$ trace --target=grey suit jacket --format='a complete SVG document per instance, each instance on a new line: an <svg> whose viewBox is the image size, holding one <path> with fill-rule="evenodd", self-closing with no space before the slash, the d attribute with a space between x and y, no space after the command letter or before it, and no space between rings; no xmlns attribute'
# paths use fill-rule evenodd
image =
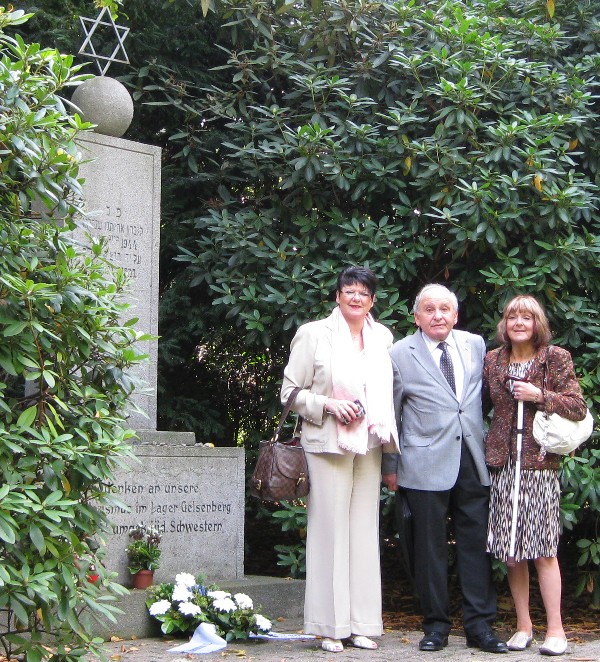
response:
<svg viewBox="0 0 600 662"><path fill-rule="evenodd" d="M489 475L485 464L481 391L485 344L481 337L464 331L452 330L464 368L463 393L456 397L431 354L420 331L395 343L390 351L394 374L394 404L400 441L400 456L384 454L382 472L386 474L397 472L399 485L406 488L430 491L449 490L455 485L459 470L462 439L469 448L482 484L489 485Z"/></svg>

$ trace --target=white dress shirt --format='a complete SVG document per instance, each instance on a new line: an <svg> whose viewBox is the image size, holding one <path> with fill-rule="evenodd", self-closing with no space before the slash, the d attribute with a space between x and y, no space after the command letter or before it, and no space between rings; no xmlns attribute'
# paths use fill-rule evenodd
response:
<svg viewBox="0 0 600 662"><path fill-rule="evenodd" d="M457 347L456 342L451 331L445 341L447 344L447 348L451 358L453 366L457 398L459 401L462 395L464 381L464 369L461 357ZM422 332L422 336L437 366L440 367L440 362L442 354L442 350L438 346L441 341L431 339L426 333Z"/></svg>

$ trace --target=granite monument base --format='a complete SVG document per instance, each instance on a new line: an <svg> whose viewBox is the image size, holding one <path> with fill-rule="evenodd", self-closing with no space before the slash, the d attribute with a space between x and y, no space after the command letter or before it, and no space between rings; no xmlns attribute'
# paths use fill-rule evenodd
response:
<svg viewBox="0 0 600 662"><path fill-rule="evenodd" d="M144 431L139 435L153 443L135 443L133 447L137 460L129 462L129 471L116 471L114 486L120 503L103 507L112 525L112 534L108 537L106 553L106 568L117 573L119 582L127 587L131 586L131 576L128 569L127 547L130 541L129 533L137 524L153 525L161 535L160 567L155 571L154 583L172 582L178 573L185 572L230 580L243 578L244 531L245 457L243 448L217 448L184 444L174 445L169 433Z"/></svg>

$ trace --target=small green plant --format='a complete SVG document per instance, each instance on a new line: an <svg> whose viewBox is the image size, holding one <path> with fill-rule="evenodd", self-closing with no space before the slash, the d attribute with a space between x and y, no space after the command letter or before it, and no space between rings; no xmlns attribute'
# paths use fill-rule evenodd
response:
<svg viewBox="0 0 600 662"><path fill-rule="evenodd" d="M306 548L305 539L301 542L294 545L276 545L275 549L278 553L278 561L276 565L289 568L289 575L293 578L303 578L306 574Z"/></svg>
<svg viewBox="0 0 600 662"><path fill-rule="evenodd" d="M299 499L294 501L280 501L281 509L273 512L272 517L280 521L282 531L286 532L289 531L297 530L301 538L305 538L306 534L307 518L306 506L303 500Z"/></svg>
<svg viewBox="0 0 600 662"><path fill-rule="evenodd" d="M131 574L135 574L141 570L149 570L153 571L159 568L160 562L161 551L159 546L161 541L161 535L155 527L140 524L130 531L129 535L132 541L128 544L127 551L129 562L129 570Z"/></svg>
<svg viewBox="0 0 600 662"><path fill-rule="evenodd" d="M281 509L272 513L272 517L280 522L281 528L283 532L294 531L298 532L299 540L296 544L288 545L278 545L274 548L278 553L278 560L277 565L289 568L289 573L292 578L304 578L306 571L306 536L307 518L306 505L301 499L294 501L284 501L280 502Z"/></svg>

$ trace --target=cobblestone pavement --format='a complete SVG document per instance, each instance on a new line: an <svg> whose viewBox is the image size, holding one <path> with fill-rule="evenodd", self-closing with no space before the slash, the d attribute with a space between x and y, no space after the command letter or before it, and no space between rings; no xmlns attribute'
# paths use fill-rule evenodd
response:
<svg viewBox="0 0 600 662"><path fill-rule="evenodd" d="M179 645L186 640L168 640L158 638L107 642L104 647L106 655L111 662L161 662L167 660L171 662L217 662L243 660L250 662L345 662L349 660L364 662L451 662L465 661L476 662L542 662L551 658L540 656L538 649L543 639L536 640L527 651L498 655L483 653L477 649L467 649L464 637L451 635L448 646L442 651L434 653L418 651L418 643L422 632L389 630L379 639L380 647L377 651L364 650L348 647L341 653L334 654L321 651L319 640L235 641L219 652L202 655L193 655L167 652L169 648ZM588 641L571 640L567 653L559 658L561 662L600 662L600 639ZM298 619L278 622L275 631L288 633L300 633L302 625Z"/></svg>

